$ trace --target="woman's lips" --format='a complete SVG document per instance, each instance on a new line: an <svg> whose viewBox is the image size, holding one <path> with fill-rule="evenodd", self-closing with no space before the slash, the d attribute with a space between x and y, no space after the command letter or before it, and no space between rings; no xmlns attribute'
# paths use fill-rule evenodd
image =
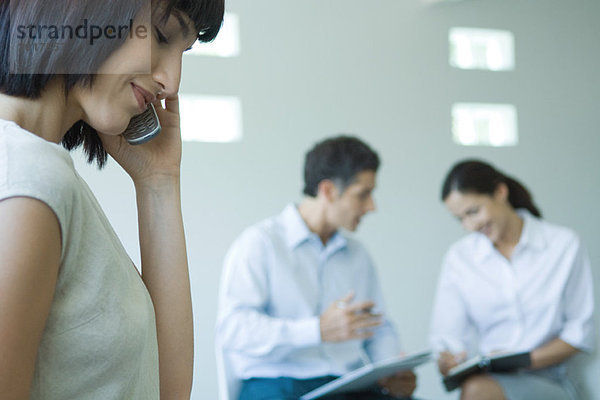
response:
<svg viewBox="0 0 600 400"><path fill-rule="evenodd" d="M146 110L147 106L146 99L139 87L133 84L132 85L132 89L138 103L138 106L141 111L142 112Z"/></svg>
<svg viewBox="0 0 600 400"><path fill-rule="evenodd" d="M157 98L146 90L141 87L133 83L131 85L139 106L142 112L146 110L149 104L153 102Z"/></svg>

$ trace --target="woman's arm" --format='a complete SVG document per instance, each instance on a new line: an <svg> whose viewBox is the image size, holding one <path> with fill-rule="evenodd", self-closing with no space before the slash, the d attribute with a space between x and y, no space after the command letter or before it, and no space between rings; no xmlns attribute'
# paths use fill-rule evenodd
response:
<svg viewBox="0 0 600 400"><path fill-rule="evenodd" d="M161 399L189 399L192 379L193 357L193 325L188 268L180 200L179 180L165 179L136 184L142 269L142 277L151 295L156 313L159 350Z"/></svg>
<svg viewBox="0 0 600 400"><path fill-rule="evenodd" d="M563 310L563 328L558 337L531 352L532 368L536 369L548 367L563 362L573 355L580 351L590 351L593 346L593 320L594 306L591 269L589 259L578 238L574 237L571 246L573 256L571 268L564 291L561 295Z"/></svg>
<svg viewBox="0 0 600 400"><path fill-rule="evenodd" d="M579 350L560 339L556 338L543 346L533 350L530 354L531 358L531 369L539 369L544 368L561 363L573 355L579 352Z"/></svg>
<svg viewBox="0 0 600 400"><path fill-rule="evenodd" d="M0 391L3 400L28 399L39 345L51 305L55 289L59 268L61 249L60 229L57 217L48 206L40 201L29 198L11 198L0 202L0 271Z"/></svg>
<svg viewBox="0 0 600 400"><path fill-rule="evenodd" d="M180 183L181 143L178 98L174 96L166 99L164 109L159 100L154 104L162 126L161 134L144 144L133 146L129 144L120 136L101 135L104 147L132 178L136 189L140 243L142 276L152 299L155 310L159 353L161 399L190 399L193 371L193 320L188 267L180 198Z"/></svg>

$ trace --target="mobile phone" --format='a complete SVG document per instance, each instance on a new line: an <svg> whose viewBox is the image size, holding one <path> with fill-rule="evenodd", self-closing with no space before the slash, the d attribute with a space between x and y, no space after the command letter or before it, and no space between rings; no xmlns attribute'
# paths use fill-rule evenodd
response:
<svg viewBox="0 0 600 400"><path fill-rule="evenodd" d="M154 105L151 103L147 109L142 113L133 117L130 122L127 128L122 135L130 144L135 145L144 143L150 140L159 134L161 130L161 126Z"/></svg>

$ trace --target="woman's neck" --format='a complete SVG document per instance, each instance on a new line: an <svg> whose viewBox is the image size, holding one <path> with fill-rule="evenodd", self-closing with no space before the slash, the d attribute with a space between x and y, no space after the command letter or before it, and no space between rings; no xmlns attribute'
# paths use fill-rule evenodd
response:
<svg viewBox="0 0 600 400"><path fill-rule="evenodd" d="M502 234L494 244L497 249L509 260L515 248L520 240L523 229L524 221L515 211L511 209L508 214L505 228Z"/></svg>
<svg viewBox="0 0 600 400"><path fill-rule="evenodd" d="M65 134L83 115L81 108L75 104L71 96L65 97L62 83L59 79L55 79L48 83L40 97L33 100L22 97L10 96L0 93L0 119L12 121L24 129L54 143L59 143Z"/></svg>

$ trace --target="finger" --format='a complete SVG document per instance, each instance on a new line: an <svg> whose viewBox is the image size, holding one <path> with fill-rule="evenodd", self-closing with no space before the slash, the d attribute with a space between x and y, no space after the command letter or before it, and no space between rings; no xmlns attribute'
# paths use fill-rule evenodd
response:
<svg viewBox="0 0 600 400"><path fill-rule="evenodd" d="M165 109L171 112L179 113L179 98L178 94L173 95L175 96L167 97L165 100Z"/></svg>
<svg viewBox="0 0 600 400"><path fill-rule="evenodd" d="M455 362L455 356L452 354L448 352L441 352L439 356L439 361L446 364L447 363L451 363Z"/></svg>
<svg viewBox="0 0 600 400"><path fill-rule="evenodd" d="M404 375L400 375L396 374L395 377L395 381L399 383L406 384L410 384L414 381L414 377Z"/></svg>
<svg viewBox="0 0 600 400"><path fill-rule="evenodd" d="M403 379L412 380L416 378L416 376L412 370L404 370L396 373L396 376Z"/></svg>
<svg viewBox="0 0 600 400"><path fill-rule="evenodd" d="M411 387L416 384L414 379L409 379L405 377L399 377L395 380L395 384L402 387L406 388Z"/></svg>
<svg viewBox="0 0 600 400"><path fill-rule="evenodd" d="M363 321L377 321L382 322L383 318L381 314L377 314L365 313L355 314L355 313L348 316L350 324L359 323Z"/></svg>
<svg viewBox="0 0 600 400"><path fill-rule="evenodd" d="M347 309L349 304L352 300L354 297L354 291L350 290L352 291L349 292L343 297L339 299L332 304L332 307L335 307L339 309L343 309L345 310Z"/></svg>
<svg viewBox="0 0 600 400"><path fill-rule="evenodd" d="M354 297L355 296L355 292L352 290L351 290L343 297L338 300L337 302L348 303L350 303Z"/></svg>
<svg viewBox="0 0 600 400"><path fill-rule="evenodd" d="M372 338L374 334L372 331L362 330L358 330L360 331L355 331L351 332L348 338L348 340L363 340Z"/></svg>
<svg viewBox="0 0 600 400"><path fill-rule="evenodd" d="M375 305L376 304L372 301L363 301L365 302L360 302L353 304L348 307L348 310L354 312L367 312L372 309Z"/></svg>
<svg viewBox="0 0 600 400"><path fill-rule="evenodd" d="M416 386L416 380L414 379L402 378L398 378L395 383L398 384L396 385L405 389L412 388L414 389Z"/></svg>
<svg viewBox="0 0 600 400"><path fill-rule="evenodd" d="M353 331L367 329L372 329L377 327L381 325L381 321L379 320L363 320L351 324L351 330Z"/></svg>
<svg viewBox="0 0 600 400"><path fill-rule="evenodd" d="M402 397L410 397L416 388L416 386L414 385L409 385L407 386L403 386L399 388L398 395Z"/></svg>

